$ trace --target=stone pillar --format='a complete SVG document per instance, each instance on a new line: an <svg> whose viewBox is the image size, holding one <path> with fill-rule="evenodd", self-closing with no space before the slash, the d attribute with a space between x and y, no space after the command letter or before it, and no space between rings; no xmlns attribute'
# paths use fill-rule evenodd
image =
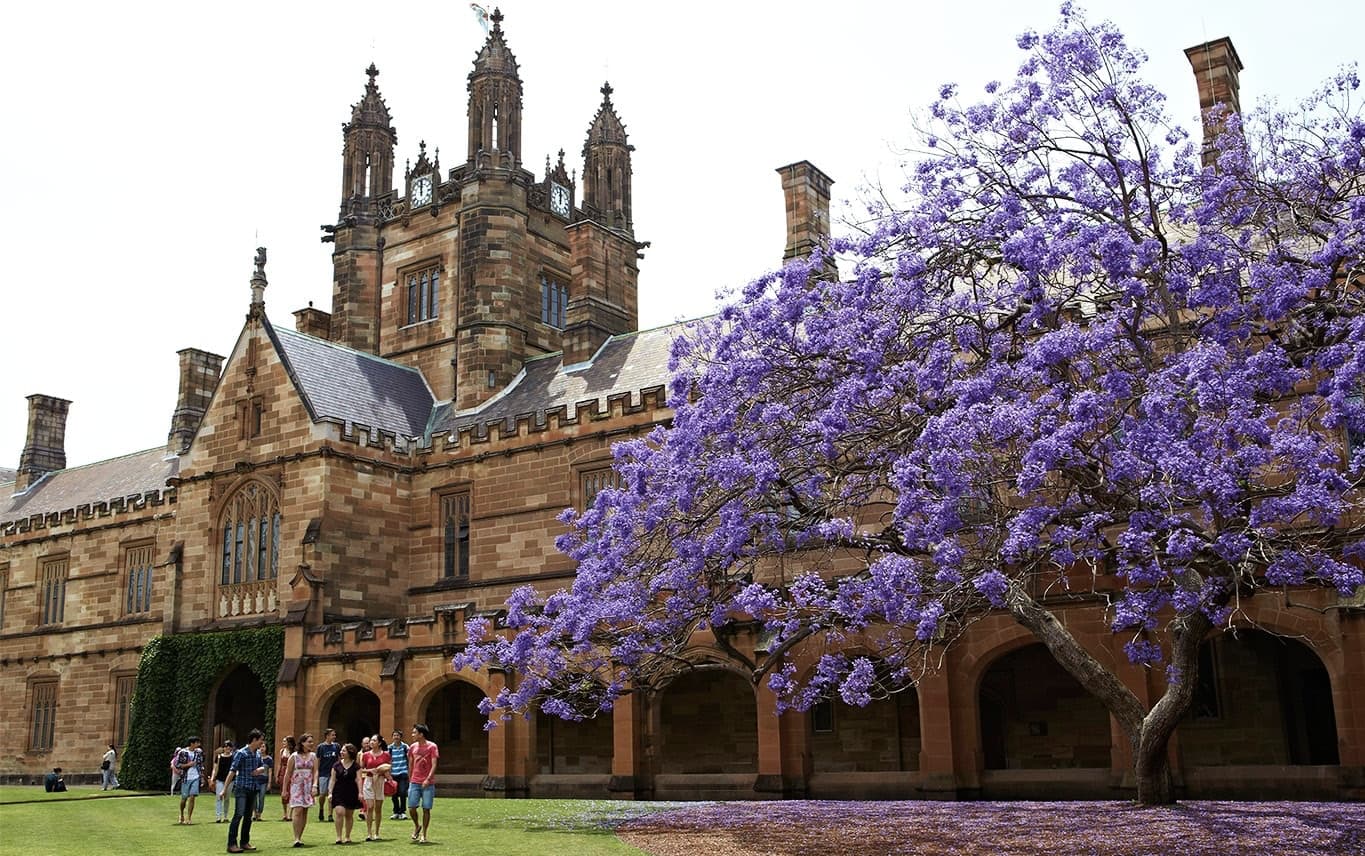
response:
<svg viewBox="0 0 1365 856"><path fill-rule="evenodd" d="M781 797L784 792L784 768L782 722L776 714L777 697L765 684L755 688L758 745L757 756L758 774L755 783L755 791L773 797Z"/></svg>
<svg viewBox="0 0 1365 856"><path fill-rule="evenodd" d="M488 741L488 769L482 786L486 797L506 797L525 796L528 789L527 766L525 758L526 734L529 730L523 720L513 717L486 732ZM505 672L490 669L488 685L484 690L488 697L496 697L508 680Z"/></svg>
<svg viewBox="0 0 1365 856"><path fill-rule="evenodd" d="M1203 147L1203 162L1206 167L1215 164L1217 157L1214 141L1223 129L1223 123L1209 113L1217 105L1225 105L1232 113L1240 113L1239 72L1244 69L1230 38L1223 37L1185 49L1185 53L1192 67L1198 89L1204 136Z"/></svg>
<svg viewBox="0 0 1365 856"><path fill-rule="evenodd" d="M955 769L954 732L950 695L950 677L944 669L927 673L919 682L916 688L920 712L921 748L919 760L920 789L932 798L952 799L956 794L958 782Z"/></svg>
<svg viewBox="0 0 1365 856"><path fill-rule="evenodd" d="M641 797L646 789L647 768L643 743L645 730L644 699L638 694L632 693L618 698L613 708L613 753L611 775L608 785L608 792L612 798L629 800Z"/></svg>
<svg viewBox="0 0 1365 856"><path fill-rule="evenodd" d="M168 438L168 452L179 455L187 452L203 417L208 408L220 377L224 357L202 350L187 348L179 351L179 379L177 401Z"/></svg>
<svg viewBox="0 0 1365 856"><path fill-rule="evenodd" d="M1341 783L1340 798L1348 800L1365 800L1365 612L1341 610L1339 637L1342 649L1340 674L1332 677L1332 696L1337 725L1338 749Z"/></svg>
<svg viewBox="0 0 1365 856"><path fill-rule="evenodd" d="M801 161L776 169L781 177L785 203L787 236L786 248L783 257L784 263L794 259L808 257L817 248L827 248L830 236L829 211L831 186L835 181L807 161ZM822 276L837 280L837 268L832 257L826 256Z"/></svg>
<svg viewBox="0 0 1365 856"><path fill-rule="evenodd" d="M22 450L14 489L16 493L23 492L48 473L66 468L66 458L64 444L66 419L71 401L41 394L26 396L29 404L25 445Z"/></svg>

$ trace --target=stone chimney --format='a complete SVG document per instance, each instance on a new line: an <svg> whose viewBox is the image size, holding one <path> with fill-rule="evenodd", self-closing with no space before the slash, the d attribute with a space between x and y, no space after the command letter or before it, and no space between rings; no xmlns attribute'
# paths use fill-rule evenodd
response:
<svg viewBox="0 0 1365 856"><path fill-rule="evenodd" d="M46 395L36 394L26 397L29 403L26 442L21 454L18 472L14 488L16 493L23 492L49 472L61 470L66 467L66 457L64 448L65 428L70 401Z"/></svg>
<svg viewBox="0 0 1365 856"><path fill-rule="evenodd" d="M198 349L188 348L179 351L179 380L177 401L168 438L168 451L172 454L183 454L187 452L210 402L219 380L224 357Z"/></svg>
<svg viewBox="0 0 1365 856"><path fill-rule="evenodd" d="M331 318L331 313L315 308L310 300L307 308L295 311L293 314L296 320L295 326L297 331L324 340L330 340Z"/></svg>
<svg viewBox="0 0 1365 856"><path fill-rule="evenodd" d="M829 214L830 192L833 180L808 161L800 161L777 169L782 181L785 201L787 241L783 259L784 263L795 259L809 256L816 247L827 248L830 235ZM832 257L825 257L824 276L837 280L837 267Z"/></svg>
<svg viewBox="0 0 1365 856"><path fill-rule="evenodd" d="M1214 141L1223 128L1223 123L1209 113L1216 105L1224 105L1234 113L1240 113L1239 74L1243 67L1231 39L1223 37L1185 49L1185 53L1193 69L1199 95L1201 115L1203 119L1203 162L1206 167L1214 164L1218 158Z"/></svg>

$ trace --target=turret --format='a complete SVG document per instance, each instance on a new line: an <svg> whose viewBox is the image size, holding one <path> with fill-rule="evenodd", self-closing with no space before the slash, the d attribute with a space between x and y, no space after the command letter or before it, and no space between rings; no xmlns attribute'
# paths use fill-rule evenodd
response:
<svg viewBox="0 0 1365 856"><path fill-rule="evenodd" d="M521 161L522 89L516 58L507 47L501 27L503 15L496 7L491 17L493 25L468 77L468 160L471 164L510 168L519 166Z"/></svg>
<svg viewBox="0 0 1365 856"><path fill-rule="evenodd" d="M616 113L610 97L613 90L608 82L601 87L603 101L591 123L583 149L584 161L584 194L583 207L588 216L605 226L629 235L633 233L631 210L631 153L635 148L628 143L625 128Z"/></svg>
<svg viewBox="0 0 1365 856"><path fill-rule="evenodd" d="M602 86L603 102L591 122L583 150L585 160L583 218L567 227L572 267L572 276L563 337L564 364L569 365L589 360L610 336L638 329L638 256L643 245L634 241L631 214L631 151L623 125L611 102L612 88L608 82Z"/></svg>
<svg viewBox="0 0 1365 856"><path fill-rule="evenodd" d="M372 62L366 72L369 77L362 99L352 107L351 121L343 125L343 196L339 223L322 240L334 242L334 281L330 339L354 348L374 353L378 352L380 321L379 287L382 247L378 232L380 213L379 199L393 194L394 149L398 139L389 112L376 84L378 70Z"/></svg>

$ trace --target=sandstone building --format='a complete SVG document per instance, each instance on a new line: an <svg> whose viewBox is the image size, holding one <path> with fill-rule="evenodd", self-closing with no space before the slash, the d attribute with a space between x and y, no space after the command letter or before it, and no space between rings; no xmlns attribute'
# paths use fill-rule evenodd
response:
<svg viewBox="0 0 1365 856"><path fill-rule="evenodd" d="M283 627L282 667L271 682L229 663L206 690L200 730L218 741L263 723L272 698L274 736L335 726L345 739L427 721L440 744L443 793L644 797L1116 795L1131 785L1129 749L1108 716L1007 616L985 618L918 689L862 709L833 704L776 718L772 694L729 667L718 651L697 650L698 665L655 697L627 697L612 714L574 725L540 716L485 732L475 704L506 676L453 673L450 663L472 615L494 612L516 585L566 586L574 567L553 548L561 508L584 505L611 480L610 445L668 419L663 399L670 329L637 330L637 266L641 250L632 219L630 143L607 86L583 144L580 189L562 155L539 176L524 166L519 68L497 16L468 78L468 138L463 161L446 171L422 144L395 187L398 138L373 68L344 129L339 219L325 230L334 262L331 313L311 307L295 312L295 330L275 326L265 312L267 254L258 251L244 327L224 357L198 349L181 350L179 390L166 445L88 465L67 468L63 446L69 401L30 395L27 439L15 470L0 470L0 679L0 777L34 777L52 766L93 774L106 741L126 742L140 655L152 636ZM1365 616L1360 609L1287 610L1270 598L1249 607L1259 625L1290 638L1254 632L1210 642L1198 709L1175 740L1176 771L1188 794L1365 797ZM787 210L788 258L805 253L827 235L830 178L805 161L779 169ZM1239 58L1225 38L1190 50L1205 103L1235 100ZM1071 630L1113 663L1127 663L1098 609L1066 607ZM1116 667L1140 699L1154 697L1159 676L1123 664ZM1329 594L1305 593L1315 606L1336 606Z"/></svg>

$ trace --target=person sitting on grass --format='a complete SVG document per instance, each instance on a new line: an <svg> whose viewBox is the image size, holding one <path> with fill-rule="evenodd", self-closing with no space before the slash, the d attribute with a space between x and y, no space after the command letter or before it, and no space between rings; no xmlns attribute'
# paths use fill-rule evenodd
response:
<svg viewBox="0 0 1365 856"><path fill-rule="evenodd" d="M66 792L67 788L62 775L62 768L58 767L54 767L52 772L47 774L44 779L44 784L45 792L51 793L56 792Z"/></svg>

